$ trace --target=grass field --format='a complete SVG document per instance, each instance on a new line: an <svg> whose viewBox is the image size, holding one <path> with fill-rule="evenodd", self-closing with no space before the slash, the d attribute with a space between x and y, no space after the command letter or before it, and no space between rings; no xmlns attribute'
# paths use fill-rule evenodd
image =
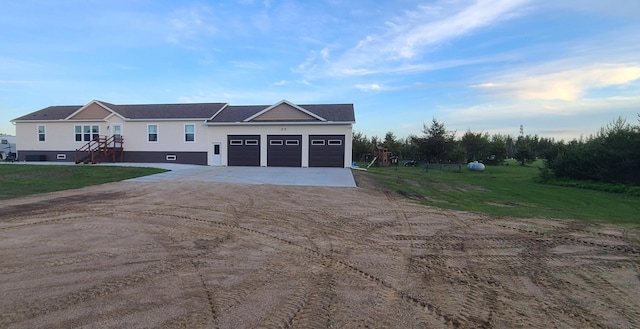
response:
<svg viewBox="0 0 640 329"><path fill-rule="evenodd" d="M150 168L107 166L89 166L79 165L75 166L63 165L36 165L14 164L1 164L0 169L0 199L16 198L41 193L72 189L112 182L164 172L167 170Z"/></svg>
<svg viewBox="0 0 640 329"><path fill-rule="evenodd" d="M375 175L378 181L388 188L406 197L424 204L450 209L478 212L501 216L562 218L625 224L640 225L640 198L628 195L577 188L550 185L539 183L537 179L539 172L538 166L534 165L522 167L514 163L508 165L488 166L481 172L468 170L464 165L459 173L457 167L447 170L438 170L430 169L426 171L424 167L409 167L369 168L369 172Z"/></svg>

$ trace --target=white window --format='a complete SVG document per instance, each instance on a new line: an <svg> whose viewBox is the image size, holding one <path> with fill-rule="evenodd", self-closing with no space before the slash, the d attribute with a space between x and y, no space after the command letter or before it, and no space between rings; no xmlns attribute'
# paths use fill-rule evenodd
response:
<svg viewBox="0 0 640 329"><path fill-rule="evenodd" d="M66 154L60 154L60 153L56 155L56 158L59 160L65 160L66 158Z"/></svg>
<svg viewBox="0 0 640 329"><path fill-rule="evenodd" d="M46 130L44 125L39 125L38 128L38 141L41 142L45 142L46 140Z"/></svg>
<svg viewBox="0 0 640 329"><path fill-rule="evenodd" d="M77 124L74 128L75 141L80 142L87 142L99 138L99 125L86 125L82 126Z"/></svg>
<svg viewBox="0 0 640 329"><path fill-rule="evenodd" d="M283 140L270 140L270 145L283 145Z"/></svg>
<svg viewBox="0 0 640 329"><path fill-rule="evenodd" d="M286 140L286 145L299 145L299 140Z"/></svg>
<svg viewBox="0 0 640 329"><path fill-rule="evenodd" d="M325 145L325 140L312 140L311 143L311 145L319 146L321 145Z"/></svg>
<svg viewBox="0 0 640 329"><path fill-rule="evenodd" d="M148 142L157 142L158 140L158 125L154 124L147 125Z"/></svg>
<svg viewBox="0 0 640 329"><path fill-rule="evenodd" d="M258 145L258 143L259 145L258 140L245 140L245 145Z"/></svg>
<svg viewBox="0 0 640 329"><path fill-rule="evenodd" d="M195 142L195 125L193 124L185 124L184 128L185 130L185 142Z"/></svg>
<svg viewBox="0 0 640 329"><path fill-rule="evenodd" d="M174 154L167 154L166 156L166 160L169 161L175 161L177 158L178 157Z"/></svg>
<svg viewBox="0 0 640 329"><path fill-rule="evenodd" d="M328 140L328 145L342 145L342 141L340 140Z"/></svg>
<svg viewBox="0 0 640 329"><path fill-rule="evenodd" d="M229 144L232 145L243 145L243 141L241 140L230 140Z"/></svg>

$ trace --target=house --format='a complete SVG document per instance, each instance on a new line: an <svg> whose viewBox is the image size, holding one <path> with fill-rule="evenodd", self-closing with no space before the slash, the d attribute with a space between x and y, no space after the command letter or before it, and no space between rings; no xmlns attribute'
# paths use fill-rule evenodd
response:
<svg viewBox="0 0 640 329"><path fill-rule="evenodd" d="M258 105L240 106L223 103L118 105L94 100L83 106L51 106L12 120L15 125L19 161L47 161L88 162L113 161L155 163L175 163L219 166L335 167L350 167L352 148L352 126L355 122L354 108L352 104L325 104L297 105L284 100L272 105Z"/></svg>

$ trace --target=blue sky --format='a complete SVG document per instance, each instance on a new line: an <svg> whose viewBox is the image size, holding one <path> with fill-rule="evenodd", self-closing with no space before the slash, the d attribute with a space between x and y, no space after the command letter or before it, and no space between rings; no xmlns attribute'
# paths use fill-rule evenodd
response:
<svg viewBox="0 0 640 329"><path fill-rule="evenodd" d="M380 1L376 0L252 1L69 0L47 1L3 1L0 10L0 133L15 133L10 120L51 105L83 105L94 99L120 104L202 102L228 102L232 104L273 104L283 99L296 103L354 103L357 122L353 130L382 138L389 130L402 139L410 134L421 135L422 126L435 118L460 137L466 130L517 135L521 124L525 133L568 140L595 133L602 126L620 117L636 124L640 107L640 0L532 0Z"/></svg>

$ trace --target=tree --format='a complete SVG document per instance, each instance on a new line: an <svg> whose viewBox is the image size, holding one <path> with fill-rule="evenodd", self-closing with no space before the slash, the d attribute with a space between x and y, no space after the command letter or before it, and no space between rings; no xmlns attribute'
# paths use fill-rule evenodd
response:
<svg viewBox="0 0 640 329"><path fill-rule="evenodd" d="M519 161L522 166L523 166L527 163L533 162L536 158L534 152L535 143L533 138L529 135L525 136L519 136L515 144L515 151L514 158Z"/></svg>
<svg viewBox="0 0 640 329"><path fill-rule="evenodd" d="M400 141L396 139L395 135L391 132L390 131L386 133L384 141L382 144L390 152L394 155L400 155L401 143Z"/></svg>
<svg viewBox="0 0 640 329"><path fill-rule="evenodd" d="M489 145L489 156L486 160L486 163L489 164L496 165L502 163L506 159L507 155L507 143L509 136L505 136L500 134L494 134L491 138Z"/></svg>
<svg viewBox="0 0 640 329"><path fill-rule="evenodd" d="M403 159L412 159L414 160L419 158L420 157L419 152L419 146L415 141L417 137L417 136L413 135L409 135L402 143L401 148L400 154L401 154Z"/></svg>
<svg viewBox="0 0 640 329"><path fill-rule="evenodd" d="M455 131L447 131L443 123L438 122L436 118L432 118L431 126L423 125L423 132L425 136L423 140L419 142L421 151L426 157L429 162L442 162L450 159L455 146Z"/></svg>
<svg viewBox="0 0 640 329"><path fill-rule="evenodd" d="M590 136L587 140L573 141L560 148L556 157L546 163L546 168L552 170L554 177L621 184L633 184L640 185L640 145L640 126L633 126L620 118L605 126L594 136Z"/></svg>
<svg viewBox="0 0 640 329"><path fill-rule="evenodd" d="M366 136L359 132L353 132L352 153L354 161L369 161L368 157L371 153L373 148L370 142Z"/></svg>
<svg viewBox="0 0 640 329"><path fill-rule="evenodd" d="M486 133L475 133L467 130L461 139L461 144L467 161L479 161L487 159L489 156L490 144L489 135Z"/></svg>
<svg viewBox="0 0 640 329"><path fill-rule="evenodd" d="M515 141L514 141L512 136L506 136L506 158L514 158L515 156Z"/></svg>

